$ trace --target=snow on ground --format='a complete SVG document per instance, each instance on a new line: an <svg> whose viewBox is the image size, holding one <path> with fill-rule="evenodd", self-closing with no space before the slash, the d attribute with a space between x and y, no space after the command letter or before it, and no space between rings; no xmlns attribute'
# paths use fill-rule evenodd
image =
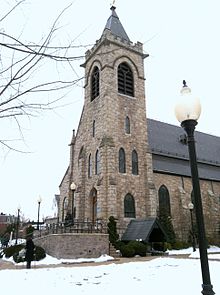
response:
<svg viewBox="0 0 220 295"><path fill-rule="evenodd" d="M27 292L33 295L42 294L51 294L56 295L70 292L79 295L83 294L94 295L103 295L118 294L122 292L127 295L138 293L143 293L157 295L165 294L170 295L201 294L202 289L201 285L202 283L200 261L199 259L178 259L166 257L158 258L149 261L133 262L118 264L113 262L107 265L91 266L80 266L70 267L71 266L51 268L50 264L66 262L75 262L80 263L86 261L81 259L73 260L59 260L48 256L38 264L49 264L44 268L36 268L34 263L33 268L29 270L25 269L0 270L0 278L7 290L7 294L14 294L19 295ZM209 260L211 279L215 293L220 295L220 283L219 279L220 267L220 261L215 261ZM198 251L192 253L192 248L184 250L172 251L168 254L175 254L178 258L178 254L191 254L196 258L200 257ZM103 261L113 259L107 255L103 255L98 259ZM211 247L208 253L220 252L220 248ZM209 255L219 257L219 254L209 254ZM97 262L97 259L92 260ZM13 284L10 283L13 279Z"/></svg>
<svg viewBox="0 0 220 295"><path fill-rule="evenodd" d="M68 264L77 264L89 262L104 262L114 260L114 258L110 256L106 255L103 255L98 258L87 258L69 259L58 259L47 254L45 258L39 261L34 261L33 260L32 265L36 266L37 265L49 265ZM17 263L14 262L13 257L7 258L3 257L3 260L12 262L13 264L17 265L21 265L25 266L26 264L26 262L17 264Z"/></svg>
<svg viewBox="0 0 220 295"><path fill-rule="evenodd" d="M192 247L190 247L190 248L178 250L172 250L168 251L169 255L181 255L188 254L190 258L199 258L200 256L198 247L194 253ZM210 246L207 250L209 259L220 259L220 248L216 246ZM211 254L213 253L218 253L216 254Z"/></svg>

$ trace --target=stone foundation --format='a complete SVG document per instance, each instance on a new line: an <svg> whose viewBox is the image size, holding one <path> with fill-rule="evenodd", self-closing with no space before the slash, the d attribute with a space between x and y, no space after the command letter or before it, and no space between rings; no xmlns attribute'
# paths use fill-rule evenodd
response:
<svg viewBox="0 0 220 295"><path fill-rule="evenodd" d="M59 259L63 258L64 259L87 258L95 258L99 257L104 254L109 254L109 236L106 234L79 234L81 233L76 234L72 233L70 234L54 234L34 239L35 245L40 246L46 251L46 253L50 255Z"/></svg>

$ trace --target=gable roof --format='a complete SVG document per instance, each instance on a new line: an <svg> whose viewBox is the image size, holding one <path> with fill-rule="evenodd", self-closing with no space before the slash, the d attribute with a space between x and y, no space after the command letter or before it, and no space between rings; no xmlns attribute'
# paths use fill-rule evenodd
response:
<svg viewBox="0 0 220 295"><path fill-rule="evenodd" d="M191 175L188 161L189 161L188 147L185 141L185 132L181 127L165 123L151 119L147 119L148 127L148 139L153 158L153 167L154 171L190 176ZM195 132L195 136L197 155L198 167L200 179L201 178L220 181L220 137L215 136L196 131Z"/></svg>
<svg viewBox="0 0 220 295"><path fill-rule="evenodd" d="M105 30L107 30L111 31L112 34L125 40L130 42L130 40L123 27L115 11L116 7L114 6L111 7L112 12L111 16L108 19L105 27L103 32L103 34Z"/></svg>
<svg viewBox="0 0 220 295"><path fill-rule="evenodd" d="M136 220L131 220L126 229L121 239L122 241L126 241L141 240L145 242L149 242L151 234L152 234L153 230L159 230L157 237L158 235L163 236L163 240L167 238L166 234L159 221L158 218L149 218L145 220L140 220L134 219Z"/></svg>

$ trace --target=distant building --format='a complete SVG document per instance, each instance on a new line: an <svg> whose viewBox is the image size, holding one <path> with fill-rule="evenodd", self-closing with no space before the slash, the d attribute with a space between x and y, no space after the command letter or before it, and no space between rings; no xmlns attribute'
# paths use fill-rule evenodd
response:
<svg viewBox="0 0 220 295"><path fill-rule="evenodd" d="M170 219L177 239L182 240L188 240L191 228L189 204L193 199L188 153L185 134L182 128L147 118L146 112L144 60L148 55L143 52L143 47L140 42L132 43L122 25L113 6L102 35L93 47L87 51L84 64L85 72L85 95L84 104L77 132L73 132L72 140L70 144L70 162L60 185L60 195L58 199L58 219L63 222L68 214L74 219L106 222L111 215L117 218L117 226L123 233L131 219L142 219L159 216L165 212ZM197 144L198 162L204 212L207 235L212 242L220 238L220 138L196 131L195 136Z"/></svg>
<svg viewBox="0 0 220 295"><path fill-rule="evenodd" d="M16 217L13 215L9 215L2 213L0 215L0 234L3 234L7 228L9 226L7 225L14 224L17 222L17 217Z"/></svg>

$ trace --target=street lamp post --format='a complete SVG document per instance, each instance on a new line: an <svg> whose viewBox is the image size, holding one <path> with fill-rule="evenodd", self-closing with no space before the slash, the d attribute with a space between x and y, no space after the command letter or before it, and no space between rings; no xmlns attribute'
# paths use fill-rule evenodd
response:
<svg viewBox="0 0 220 295"><path fill-rule="evenodd" d="M40 211L40 207L42 200L42 199L39 195L38 201L37 199L38 205L38 213L37 226L37 230L39 230L39 221Z"/></svg>
<svg viewBox="0 0 220 295"><path fill-rule="evenodd" d="M18 234L19 226L20 212L21 209L20 206L18 206L17 211L17 216L16 231L16 236L15 243L17 246Z"/></svg>
<svg viewBox="0 0 220 295"><path fill-rule="evenodd" d="M72 210L72 224L74 223L75 213L74 205L74 201L76 186L74 182L72 182L70 186L70 187L72 194L72 198L71 202L72 206L70 207L72 207L71 212Z"/></svg>
<svg viewBox="0 0 220 295"><path fill-rule="evenodd" d="M198 230L198 237L200 257L201 269L203 282L202 287L202 295L211 295L215 294L213 287L211 283L207 251L207 243L205 231L203 212L200 187L198 171L197 162L195 143L194 134L195 126L197 125L197 121L201 113L201 107L199 99L192 99L191 89L187 85L184 79L183 85L181 92L182 101L177 104L175 108L175 112L177 119L181 124L181 126L187 134L188 147L191 172L193 190L195 201L194 202L195 207L196 219Z"/></svg>
<svg viewBox="0 0 220 295"><path fill-rule="evenodd" d="M193 219L193 213L192 213L194 208L194 204L190 202L188 205L188 208L190 211L191 227L192 243L193 250L195 253L196 249L195 236L194 228Z"/></svg>

